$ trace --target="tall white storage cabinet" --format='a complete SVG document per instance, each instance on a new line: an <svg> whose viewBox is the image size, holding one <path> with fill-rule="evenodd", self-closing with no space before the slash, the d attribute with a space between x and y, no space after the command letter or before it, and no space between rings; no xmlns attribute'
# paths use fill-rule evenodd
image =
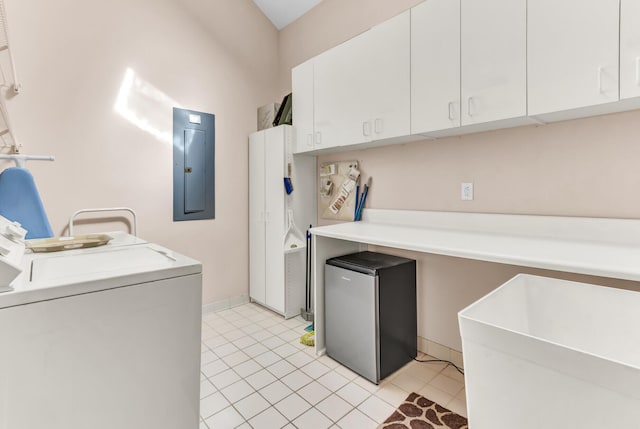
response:
<svg viewBox="0 0 640 429"><path fill-rule="evenodd" d="M288 318L297 315L304 306L305 296L305 241L304 234L309 225L315 223L315 158L306 156L292 156L292 126L283 125L251 134L249 138L249 198L250 296L252 300L273 310ZM288 211L293 211L293 222L301 232L301 245L294 249L285 249L284 244L289 222ZM289 164L291 168L291 177L294 189L288 196L284 186L284 177L289 176Z"/></svg>

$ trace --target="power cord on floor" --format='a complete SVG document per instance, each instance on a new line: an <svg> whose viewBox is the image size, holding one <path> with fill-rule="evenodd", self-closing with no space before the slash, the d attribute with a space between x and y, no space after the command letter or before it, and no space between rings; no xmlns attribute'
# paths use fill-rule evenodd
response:
<svg viewBox="0 0 640 429"><path fill-rule="evenodd" d="M445 360L436 359L424 360L420 360L416 358L413 358L415 361L423 363L444 363L449 364L446 366L451 366L455 368L460 374L464 375L464 370L453 363L453 362Z"/></svg>

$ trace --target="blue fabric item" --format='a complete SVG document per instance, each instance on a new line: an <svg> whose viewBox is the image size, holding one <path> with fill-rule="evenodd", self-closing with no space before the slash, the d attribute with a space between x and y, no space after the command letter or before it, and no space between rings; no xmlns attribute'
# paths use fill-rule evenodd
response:
<svg viewBox="0 0 640 429"><path fill-rule="evenodd" d="M27 239L52 237L53 233L46 214L33 177L29 171L23 168L12 167L4 170L0 175L0 214L11 221L15 221L21 224L28 232L26 236Z"/></svg>

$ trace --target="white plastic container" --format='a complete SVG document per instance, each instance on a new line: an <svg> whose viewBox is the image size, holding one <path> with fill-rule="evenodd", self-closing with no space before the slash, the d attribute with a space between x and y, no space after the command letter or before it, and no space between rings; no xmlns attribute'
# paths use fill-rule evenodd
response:
<svg viewBox="0 0 640 429"><path fill-rule="evenodd" d="M469 426L473 429L523 429L556 428L569 429L640 428L640 293L636 292L536 276L520 274L459 313L459 319L462 338Z"/></svg>

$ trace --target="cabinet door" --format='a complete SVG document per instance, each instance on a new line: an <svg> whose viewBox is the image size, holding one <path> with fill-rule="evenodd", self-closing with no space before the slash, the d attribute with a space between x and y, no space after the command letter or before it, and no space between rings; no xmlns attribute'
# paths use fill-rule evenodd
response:
<svg viewBox="0 0 640 429"><path fill-rule="evenodd" d="M314 63L312 59L292 69L292 106L294 134L294 153L303 153L314 149Z"/></svg>
<svg viewBox="0 0 640 429"><path fill-rule="evenodd" d="M528 0L528 115L535 115L594 105L618 100L619 0Z"/></svg>
<svg viewBox="0 0 640 429"><path fill-rule="evenodd" d="M250 134L249 141L249 226L250 268L249 278L250 284L250 297L257 302L264 304L265 300L265 185L264 177L265 171L265 131Z"/></svg>
<svg viewBox="0 0 640 429"><path fill-rule="evenodd" d="M640 24L640 2L637 0L621 0L620 57L620 99L635 97L640 97Z"/></svg>
<svg viewBox="0 0 640 429"><path fill-rule="evenodd" d="M456 127L460 126L460 0L429 0L411 9L411 133L416 134Z"/></svg>
<svg viewBox="0 0 640 429"><path fill-rule="evenodd" d="M462 125L473 124L526 116L526 0L461 0L461 83Z"/></svg>
<svg viewBox="0 0 640 429"><path fill-rule="evenodd" d="M366 75L372 71L367 69L365 60L364 51L361 47L363 43L362 34L316 57L314 65L314 82L315 147L319 149L355 144L370 140L370 131L365 128L363 124L368 119L370 90L367 86Z"/></svg>
<svg viewBox="0 0 640 429"><path fill-rule="evenodd" d="M264 168L266 228L265 239L265 274L266 282L265 301L266 305L281 313L285 311L285 298L284 257L285 213L285 194L283 180L285 173L285 127L276 127L266 130Z"/></svg>
<svg viewBox="0 0 640 429"><path fill-rule="evenodd" d="M368 105L362 107L370 122L371 133L370 140L377 140L410 135L410 11L407 11L373 28L366 33L362 34L362 45L364 66L363 73L360 79L366 82L366 87L370 92L367 97Z"/></svg>

